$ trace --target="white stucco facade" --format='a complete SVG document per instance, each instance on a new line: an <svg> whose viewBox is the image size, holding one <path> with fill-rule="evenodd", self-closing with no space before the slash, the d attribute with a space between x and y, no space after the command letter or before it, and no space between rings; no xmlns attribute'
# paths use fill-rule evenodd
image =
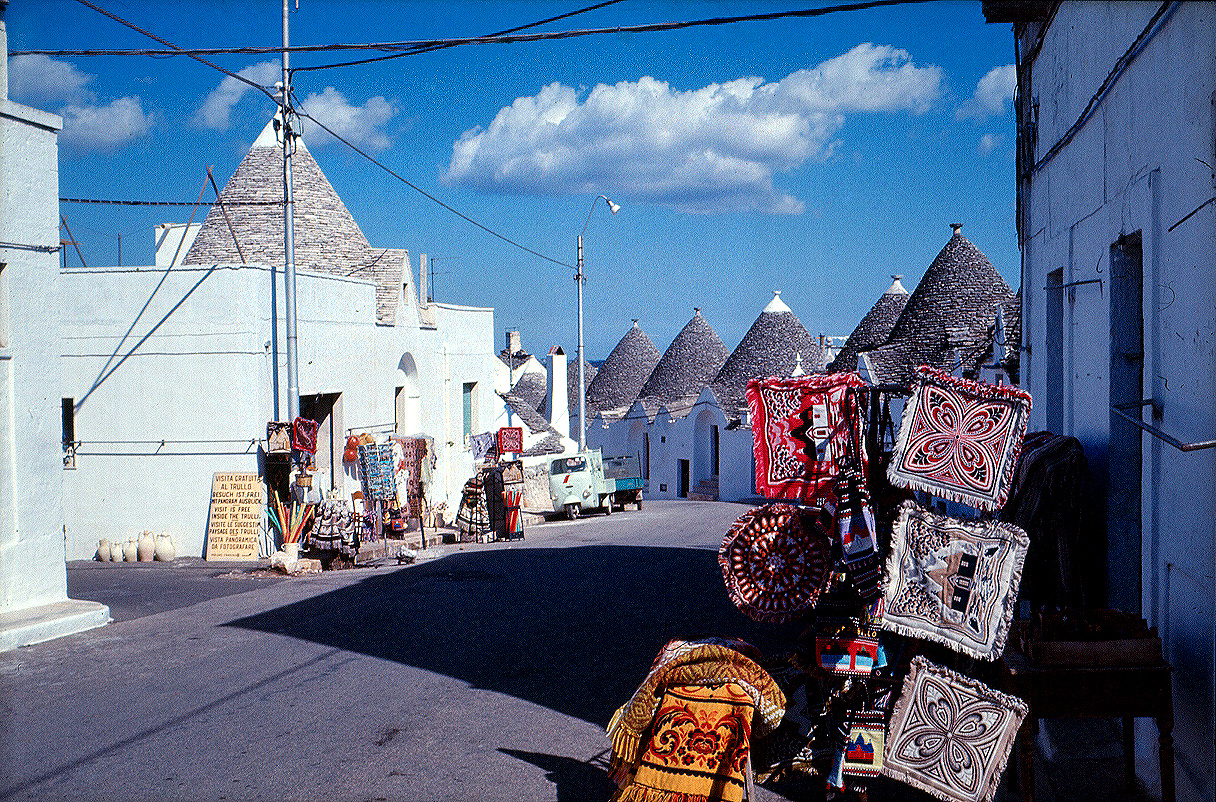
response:
<svg viewBox="0 0 1216 802"><path fill-rule="evenodd" d="M272 269L263 265L185 265L171 269L72 269L63 271L65 324L63 342L64 396L75 399L76 468L64 471L68 558L91 557L99 537L124 538L145 528L174 534L180 555L202 554L213 472L257 470L267 421L286 416L285 397L275 409L274 361L278 358L280 395L285 394L286 370L282 349L274 350L270 310ZM495 416L493 310L434 303L420 310L406 279L394 326L377 324L375 285L370 281L300 270L297 274L299 380L302 411L312 404L327 411L332 442L319 444L317 483L329 488L328 464L339 481L341 444L349 431L430 435L436 443L437 463L430 500L454 510L465 479L472 474L472 456L464 434L480 432ZM472 419L466 422L465 390L470 396Z"/></svg>
<svg viewBox="0 0 1216 802"><path fill-rule="evenodd" d="M1019 119L1023 132L1020 232L1023 256L1023 328L1022 383L1035 397L1030 428L1059 431L1080 439L1107 502L1107 553L1090 556L1106 563L1109 605L1142 613L1163 639L1166 659L1173 665L1178 799L1214 799L1216 699L1216 448L1185 450L1116 416L1111 406L1122 405L1145 424L1185 445L1216 440L1216 272L1214 266L1216 159L1216 4L1174 3L1154 22L1160 3L1062 3L1045 27L1035 23L1019 27ZM1150 789L1157 787L1156 731L1149 720L1138 722L1139 768ZM1143 43L1123 70L1116 64L1140 36ZM1078 123L1092 102L1091 116Z"/></svg>
<svg viewBox="0 0 1216 802"><path fill-rule="evenodd" d="M58 181L57 134L62 124L59 117L7 100L7 75L0 75L0 651L105 624L110 618L105 605L67 600L61 459L59 347L61 290L58 279ZM0 45L5 45L3 6L0 2Z"/></svg>

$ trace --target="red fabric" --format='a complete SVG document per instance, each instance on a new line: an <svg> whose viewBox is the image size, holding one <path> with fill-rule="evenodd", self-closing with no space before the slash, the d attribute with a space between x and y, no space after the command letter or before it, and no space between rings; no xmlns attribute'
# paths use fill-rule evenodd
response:
<svg viewBox="0 0 1216 802"><path fill-rule="evenodd" d="M853 452L860 461L859 469L864 481L867 466L865 451L860 445L858 398L849 390L864 387L864 381L854 372L787 378L753 379L747 385L747 399L752 418L757 490L765 498L798 500L819 506L841 472L843 458Z"/></svg>
<svg viewBox="0 0 1216 802"><path fill-rule="evenodd" d="M292 425L292 445L293 449L315 455L317 448L317 433L320 425L311 419L296 417Z"/></svg>

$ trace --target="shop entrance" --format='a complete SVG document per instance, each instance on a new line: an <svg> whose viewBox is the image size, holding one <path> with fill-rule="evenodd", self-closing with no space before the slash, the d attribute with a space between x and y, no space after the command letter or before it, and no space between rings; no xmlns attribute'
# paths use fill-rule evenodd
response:
<svg viewBox="0 0 1216 802"><path fill-rule="evenodd" d="M301 395L300 402L300 416L316 421L319 425L317 436L317 452L315 456L317 471L314 475L314 487L318 487L323 492L341 485L342 467L342 454L345 444L345 432L343 428L340 393Z"/></svg>

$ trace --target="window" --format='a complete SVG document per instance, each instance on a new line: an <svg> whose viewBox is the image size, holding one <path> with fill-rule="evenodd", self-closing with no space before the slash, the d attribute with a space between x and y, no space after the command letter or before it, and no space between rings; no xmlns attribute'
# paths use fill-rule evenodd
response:
<svg viewBox="0 0 1216 802"><path fill-rule="evenodd" d="M720 435L719 428L716 424L711 426L711 446L712 476L720 476Z"/></svg>
<svg viewBox="0 0 1216 802"><path fill-rule="evenodd" d="M471 437L475 432L476 423L475 418L475 397L476 382L467 382L463 384L463 433L466 438Z"/></svg>
<svg viewBox="0 0 1216 802"><path fill-rule="evenodd" d="M648 432L643 432L643 459L642 463L643 479L649 482L650 476L650 440Z"/></svg>
<svg viewBox="0 0 1216 802"><path fill-rule="evenodd" d="M586 459L580 456L563 458L554 460L551 466L551 474L565 474L579 472L586 470Z"/></svg>
<svg viewBox="0 0 1216 802"><path fill-rule="evenodd" d="M65 469L74 469L76 465L76 454L75 413L74 398L62 398L61 403L63 463Z"/></svg>

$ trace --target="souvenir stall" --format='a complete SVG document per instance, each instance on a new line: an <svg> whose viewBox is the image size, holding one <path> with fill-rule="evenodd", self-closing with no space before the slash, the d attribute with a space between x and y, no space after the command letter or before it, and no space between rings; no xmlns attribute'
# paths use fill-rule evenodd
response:
<svg viewBox="0 0 1216 802"><path fill-rule="evenodd" d="M278 533L277 542L285 545L289 558L301 549L319 559L324 568L353 567L362 543L405 534L407 522L416 518L422 537L427 493L434 466L433 448L428 438L391 435L378 441L370 432L348 436L343 454L343 473L337 488L314 487L317 422L299 417L293 423L269 422L267 432L266 480L270 499L267 510L268 530Z"/></svg>
<svg viewBox="0 0 1216 802"><path fill-rule="evenodd" d="M1025 433L1031 396L1014 387L980 384L922 366L910 388L874 388L852 373L752 380L746 391L753 427L757 490L771 502L744 514L728 529L718 554L727 593L740 611L758 622L803 624L805 629L783 654L761 656L748 645L717 640L667 643L635 697L618 711L609 728L620 801L743 800L754 782L808 777L823 783L828 794L866 798L871 784L898 781L950 802L977 802L993 798L1028 705L1000 688L998 664L1010 634L1029 539L1018 526L997 518L1008 498ZM692 742L697 717L716 720L731 736L703 749ZM897 434L885 410L891 390L907 396ZM704 764L696 777L686 771L688 758ZM664 715L673 705L690 716Z"/></svg>
<svg viewBox="0 0 1216 802"><path fill-rule="evenodd" d="M523 463L518 460L503 458L522 451L522 429L518 427L502 427L494 438L477 447L482 455L477 473L466 482L457 519L457 528L461 542L491 542L497 540L509 540L524 537L521 508L524 488Z"/></svg>

